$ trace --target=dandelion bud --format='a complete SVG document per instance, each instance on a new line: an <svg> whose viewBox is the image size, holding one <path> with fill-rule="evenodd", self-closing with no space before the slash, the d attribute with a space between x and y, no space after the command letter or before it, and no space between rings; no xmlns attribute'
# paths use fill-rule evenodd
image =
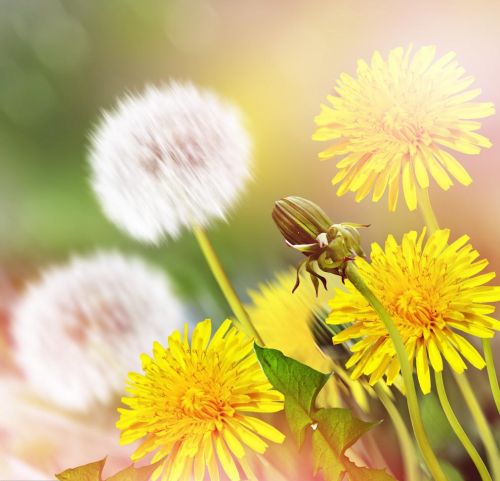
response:
<svg viewBox="0 0 500 481"><path fill-rule="evenodd" d="M333 224L321 208L309 200L294 196L290 196L276 202L272 217L289 246L301 252L307 257L297 268L297 277L293 292L299 286L302 268L309 273L317 294L320 280L326 289L327 283L326 278L318 273L321 271L340 275L344 281L346 264L357 256L365 256L360 244L361 239L357 228L368 226L361 224L347 223Z"/></svg>
<svg viewBox="0 0 500 481"><path fill-rule="evenodd" d="M318 235L327 231L332 222L323 210L314 203L306 199L296 196L290 196L276 201L272 216L278 228L288 243L295 245L308 244L316 242Z"/></svg>

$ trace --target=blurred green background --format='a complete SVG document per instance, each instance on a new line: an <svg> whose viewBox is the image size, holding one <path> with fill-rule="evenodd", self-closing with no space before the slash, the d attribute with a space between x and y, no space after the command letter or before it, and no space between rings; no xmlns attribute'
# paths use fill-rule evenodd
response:
<svg viewBox="0 0 500 481"><path fill-rule="evenodd" d="M99 117L101 109L113 106L116 97L128 91L139 91L148 83L162 83L172 78L187 79L213 89L237 103L246 114L248 127L254 140L255 179L235 207L229 223L214 225L210 235L241 295L298 258L284 246L269 216L275 199L291 194L306 196L320 203L335 221L353 221L373 224L363 233L365 248L373 241L382 242L389 232L399 237L404 231L423 227L419 213L409 213L401 201L396 214L387 212L386 201L355 203L351 194L338 199L329 181L335 173L334 161L319 162L316 154L325 146L311 141L315 114L341 72L354 73L357 58L368 58L376 48L384 55L395 46L437 44L439 55L454 49L459 61L484 91L480 99L500 105L500 3L496 1L341 1L255 0L247 3L230 0L107 0L3 0L0 4L0 273L6 283L21 287L24 281L35 276L38 268L96 248L118 248L150 258L169 272L179 293L198 315L219 319L229 312L189 232L174 242L168 242L157 248L142 246L122 234L105 219L88 186L86 159L89 132ZM455 186L448 192L432 188L431 195L441 225L452 228L452 238L468 233L475 247L490 260L494 270L500 271L498 250L500 198L499 182L500 124L497 116L484 120L481 132L493 140L493 147L477 156L459 156L475 181L470 187ZM433 430L436 442L449 451L449 431ZM474 381L480 396L489 404L485 375ZM432 424L437 414L429 396L429 419Z"/></svg>
<svg viewBox="0 0 500 481"><path fill-rule="evenodd" d="M483 88L483 99L499 103L497 86L500 73L499 36L500 5L496 2L421 2L417 5L395 1L368 2L352 1L256 1L250 2L187 0L153 1L112 0L108 1L5 0L0 3L0 251L3 268L18 271L68 257L68 253L115 246L156 258L175 278L181 294L194 301L211 299L218 294L189 234L158 249L142 247L117 231L102 215L87 183L86 152L89 132L103 108L113 107L116 96L141 90L145 84L167 82L170 78L187 79L220 92L242 106L255 146L255 180L234 210L230 224L213 226L212 236L241 292L296 258L283 247L269 216L274 200L287 194L300 194L321 203L336 221L350 220L373 224L364 234L365 245L384 239L389 231L397 235L411 228L421 229L420 215L408 212L402 202L397 214L388 214L385 201L356 204L350 195L338 199L329 182L335 171L334 161L317 161L317 152L325 146L311 141L314 114L342 71L353 72L358 57L368 58L376 48L386 54L390 48L412 42L418 45L437 43L439 55L454 49L467 72L477 77L476 85ZM441 223L452 228L454 237L467 232L475 245L498 269L500 260L494 254L500 230L497 219L500 196L497 184L500 169L497 157L498 120L486 118L482 132L494 140L494 147L477 157L461 157L475 181L471 187L454 186L448 193L433 188L432 197Z"/></svg>

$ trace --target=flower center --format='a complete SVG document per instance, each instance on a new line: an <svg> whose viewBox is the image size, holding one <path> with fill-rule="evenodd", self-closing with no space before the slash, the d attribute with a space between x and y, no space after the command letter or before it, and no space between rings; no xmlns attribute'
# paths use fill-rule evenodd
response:
<svg viewBox="0 0 500 481"><path fill-rule="evenodd" d="M401 325L415 329L417 334L425 334L426 331L444 327L444 323L436 297L433 293L424 289L406 288L394 297L389 309Z"/></svg>
<svg viewBox="0 0 500 481"><path fill-rule="evenodd" d="M235 411L228 400L226 394L219 389L217 385L210 386L198 381L199 382L191 383L181 396L179 401L179 405L182 415L201 420L208 420L215 421L216 425L219 425L223 418L227 416L230 417L234 415Z"/></svg>
<svg viewBox="0 0 500 481"><path fill-rule="evenodd" d="M181 406L186 414L194 415L199 414L203 415L206 407L208 403L208 397L204 390L196 386L192 386L187 389L183 396L181 400Z"/></svg>

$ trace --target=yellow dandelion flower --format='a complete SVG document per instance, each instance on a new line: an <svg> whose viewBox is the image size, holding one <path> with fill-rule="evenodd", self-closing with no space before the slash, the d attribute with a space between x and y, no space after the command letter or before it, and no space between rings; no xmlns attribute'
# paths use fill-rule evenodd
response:
<svg viewBox="0 0 500 481"><path fill-rule="evenodd" d="M385 61L377 50L373 55L370 65L363 60L358 61L356 79L342 72L335 88L336 95L327 96L331 106L322 105L320 114L314 119L319 127L312 138L321 141L335 140L334 144L319 154L320 159L343 157L337 164L339 170L331 182L340 185L336 194L340 196L350 191L356 193L356 201L361 201L373 190L372 201L378 201L388 188L388 202L390 211L396 209L401 179L405 199L409 209L414 210L417 205L417 189L428 189L430 174L442 189L447 190L453 183L448 173L465 186L471 183L470 176L449 150L467 154L478 154L480 150L491 146L490 140L476 132L482 125L476 120L492 115L494 111L493 103L472 101L482 93L480 89L467 90L474 80L472 76L464 76L464 70L454 58L456 54L451 51L434 62L436 48L432 45L421 48L411 57L411 45L406 51L402 48L393 49Z"/></svg>
<svg viewBox="0 0 500 481"><path fill-rule="evenodd" d="M295 359L323 373L335 372L318 396L318 405L336 407L342 405L341 396L352 396L358 405L365 411L369 411L369 400L367 393L374 395L373 389L365 383L353 381L342 367L341 358L348 354L340 346L336 349L339 353L332 353L339 358L339 362L334 362L330 356L326 356L316 344L312 331L312 324L316 315L324 318L331 294L321 289L317 297L313 285L304 281L299 289L292 294L291 290L296 280L296 269L290 269L276 275L274 281L259 286L259 290L249 292L252 303L246 307L253 324L267 347L280 350L287 356ZM340 277L324 273L330 285L340 287ZM331 334L328 339L331 345Z"/></svg>
<svg viewBox="0 0 500 481"><path fill-rule="evenodd" d="M423 393L429 393L431 388L430 367L437 371L443 371L443 357L457 373L463 372L467 367L462 357L481 370L485 364L481 355L459 332L483 338L491 338L500 327L500 322L488 316L496 309L486 303L500 301L500 287L484 285L496 276L493 272L480 274L488 264L487 259L477 260L479 253L468 243L469 237L465 235L448 245L450 230L439 230L432 234L424 244L425 228L420 236L414 231L405 234L399 246L391 235L386 240L385 251L376 243L372 244L371 264L358 257L356 263L366 282L392 316L402 336L412 365L415 359L417 376ZM384 325L368 302L350 283L345 282L349 292L339 291L329 304L333 310L326 321L333 324L353 323L334 338L334 344L360 338L351 348L353 354L345 366L354 367L352 374L355 379L363 374L370 376L369 383L374 384L385 374L390 385L401 370L392 342Z"/></svg>
<svg viewBox="0 0 500 481"><path fill-rule="evenodd" d="M178 330L168 338L168 349L155 342L153 349L153 358L142 356L144 374L130 373L127 391L132 395L121 400L129 407L119 409L120 417L117 426L121 431L121 444L144 439L131 458L135 461L154 451L151 463L160 462L152 477L170 481L204 480L206 469L212 481L220 480L219 464L231 481L240 481L240 467L248 479L255 479L247 461L245 446L258 453L263 453L268 445L261 437L280 444L284 439L284 435L267 423L246 413L271 413L283 409L283 396L268 383L253 350L253 340L233 327L229 319L224 322L211 339L211 320L204 320L194 328L190 346L187 337L187 325L183 338Z"/></svg>

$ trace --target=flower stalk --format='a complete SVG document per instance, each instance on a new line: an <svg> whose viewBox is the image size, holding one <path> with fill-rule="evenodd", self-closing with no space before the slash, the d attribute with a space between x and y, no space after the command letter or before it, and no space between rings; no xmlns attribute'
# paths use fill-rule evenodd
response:
<svg viewBox="0 0 500 481"><path fill-rule="evenodd" d="M443 411L445 414L451 427L474 463L480 475L482 481L492 481L491 475L479 454L457 418L448 399L441 371L435 371L435 379L437 392Z"/></svg>
<svg viewBox="0 0 500 481"><path fill-rule="evenodd" d="M488 376L490 384L491 391L495 402L498 413L500 413L500 391L496 369L495 367L490 339L482 339L483 349L486 363Z"/></svg>
<svg viewBox="0 0 500 481"><path fill-rule="evenodd" d="M366 284L353 263L349 262L345 270L347 278L366 299L377 313L384 324L392 340L401 368L401 372L405 387L407 403L413 430L423 457L425 462L435 481L446 481L446 478L433 451L425 431L419 407L417 395L413 378L412 371L402 337L390 315Z"/></svg>
<svg viewBox="0 0 500 481"><path fill-rule="evenodd" d="M420 481L421 478L417 458L415 454L415 447L404 421L401 415L396 407L381 385L381 383L378 383L373 387L380 401L386 410L392 422L399 440L401 447L405 471L405 479L408 481Z"/></svg>
<svg viewBox="0 0 500 481"><path fill-rule="evenodd" d="M455 379L465 401L473 418L486 450L494 481L500 481L500 455L493 435L488 425L488 423L481 409L481 407L473 391L467 378L464 374L459 374L454 372Z"/></svg>
<svg viewBox="0 0 500 481"><path fill-rule="evenodd" d="M253 325L250 318L234 288L231 283L213 246L204 229L198 226L194 226L193 232L203 254L210 268L212 273L225 297L234 314L239 322L247 327L249 332L251 332L256 342L263 347L264 343L261 337Z"/></svg>
<svg viewBox="0 0 500 481"><path fill-rule="evenodd" d="M453 371L454 376L457 383L472 416L475 422L486 450L495 481L500 481L500 456L492 433L475 395L465 374L459 374ZM431 234L440 227L431 204L427 189L419 189L419 195L422 202L419 203L424 220ZM488 362L487 350L488 340L483 340L483 346L485 346L485 354L487 362L488 374L492 393L498 408L500 404L500 395L498 392L498 382L491 354ZM471 454L465 443L464 445L465 438L458 433L452 423L453 429L469 454Z"/></svg>

